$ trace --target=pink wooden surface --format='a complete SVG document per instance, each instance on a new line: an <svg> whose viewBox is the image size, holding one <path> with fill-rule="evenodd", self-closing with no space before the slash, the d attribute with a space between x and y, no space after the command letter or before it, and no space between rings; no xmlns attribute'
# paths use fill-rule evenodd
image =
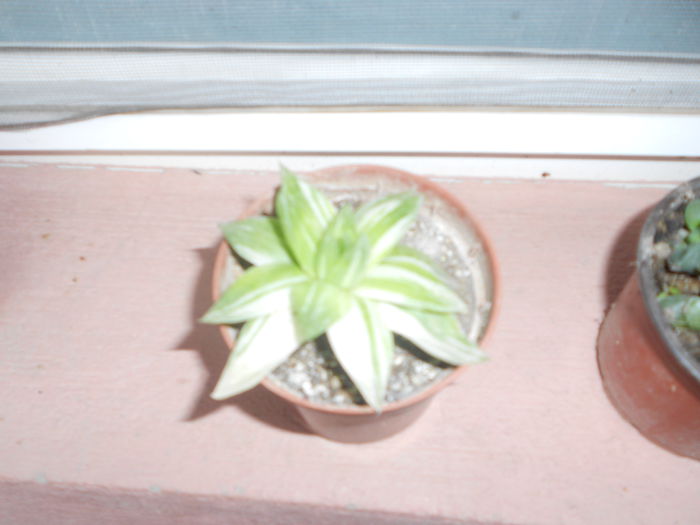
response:
<svg viewBox="0 0 700 525"><path fill-rule="evenodd" d="M464 200L491 237L502 268L502 302L496 330L487 349L493 360L468 372L437 398L420 421L403 434L371 445L336 444L305 433L286 408L260 388L223 404L207 398L227 354L216 328L194 323L208 305L213 251L219 237L215 224L235 217L244 207L278 182L275 173L201 174L185 170L134 170L0 167L0 523L94 523L97 516L106 523L323 523L696 524L700 521L700 463L671 454L642 438L610 405L601 386L595 358L595 339L604 311L629 274L634 240L643 212L668 190L657 187L625 187L589 182L461 180L441 183Z"/></svg>

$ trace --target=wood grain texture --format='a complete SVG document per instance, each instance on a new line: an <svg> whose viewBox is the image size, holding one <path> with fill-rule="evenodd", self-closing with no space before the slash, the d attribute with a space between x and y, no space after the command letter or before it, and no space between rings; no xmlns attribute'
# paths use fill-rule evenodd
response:
<svg viewBox="0 0 700 525"><path fill-rule="evenodd" d="M420 422L398 436L370 445L341 445L307 434L287 408L260 388L222 404L207 399L227 355L216 328L195 323L210 303L209 286L218 223L235 218L246 205L275 186L278 176L269 172L205 175L186 170L83 169L0 167L0 480L0 513L28 524L59 510L62 493L72 505L52 523L76 523L76 508L96 517L111 500L115 508L138 508L130 524L169 522L162 508L176 505L182 522L227 523L234 514L238 523L298 523L306 511L310 523L385 523L378 518L396 515L395 523L405 523L616 524L696 524L700 515L700 463L672 455L644 439L616 413L604 394L596 365L595 340L604 312L628 276L643 212L668 191L652 185L622 187L590 182L454 180L440 182L463 200L491 238L500 263L502 280L501 308L494 335L486 349L493 360L469 371L436 398ZM217 511L206 514L214 497Z"/></svg>

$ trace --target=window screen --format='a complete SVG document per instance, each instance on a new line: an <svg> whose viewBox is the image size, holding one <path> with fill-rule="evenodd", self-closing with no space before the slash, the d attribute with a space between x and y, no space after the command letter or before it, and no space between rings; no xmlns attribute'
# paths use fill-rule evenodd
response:
<svg viewBox="0 0 700 525"><path fill-rule="evenodd" d="M28 126L109 113L155 109L211 108L526 107L696 110L700 108L700 2L687 0L502 1L390 0L383 1L261 0L149 0L6 0L0 3L0 127Z"/></svg>

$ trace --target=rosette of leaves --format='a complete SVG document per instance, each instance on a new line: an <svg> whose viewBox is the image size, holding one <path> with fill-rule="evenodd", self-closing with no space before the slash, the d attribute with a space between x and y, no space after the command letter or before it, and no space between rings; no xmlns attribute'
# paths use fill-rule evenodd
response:
<svg viewBox="0 0 700 525"><path fill-rule="evenodd" d="M688 203L684 211L684 217L686 229L682 232L684 236L674 247L672 252L667 261L669 270L676 273L682 273L694 276L700 275L700 199L696 199ZM659 302L667 317L674 326L696 330L700 330L700 296L682 293L677 287L670 287L658 296Z"/></svg>
<svg viewBox="0 0 700 525"><path fill-rule="evenodd" d="M348 205L338 209L318 190L301 180L286 168L282 168L282 183L275 199L275 217L259 216L224 224L222 230L229 244L240 257L252 264L222 295L203 317L202 322L218 324L243 324L232 352L212 395L213 399L224 399L254 387L304 343L325 334L337 360L368 404L377 411L381 410L390 374L395 345L393 333L403 336L432 356L451 365L475 363L485 360L484 353L466 338L456 315L466 310L466 306L431 260L418 251L398 244L417 216L421 201L420 195L412 192L393 194L363 205L356 210Z"/></svg>

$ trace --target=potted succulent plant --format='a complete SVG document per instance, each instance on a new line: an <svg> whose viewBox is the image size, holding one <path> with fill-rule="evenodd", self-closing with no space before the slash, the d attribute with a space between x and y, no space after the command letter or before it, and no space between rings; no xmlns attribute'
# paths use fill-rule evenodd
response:
<svg viewBox="0 0 700 525"><path fill-rule="evenodd" d="M242 219L224 224L221 228L228 244L222 244L217 257L214 288L215 302L201 321L221 325L224 337L234 347L212 396L216 400L230 397L261 384L296 405L310 428L320 434L342 441L367 441L387 436L403 428L421 412L430 396L454 377L455 368L487 359L476 343L483 335L491 317L494 289L491 255L478 230L455 202L432 185L399 171L374 167L350 167L310 176L309 183L282 167L282 183L272 203L267 199L257 204ZM448 267L442 267L428 253L444 256L451 249ZM436 217L438 226L429 226Z"/></svg>
<svg viewBox="0 0 700 525"><path fill-rule="evenodd" d="M620 412L646 436L669 450L691 458L700 459L700 202L700 177L681 185L660 202L649 215L640 234L637 255L637 269L610 310L601 328L598 343L599 364L608 395Z"/></svg>

